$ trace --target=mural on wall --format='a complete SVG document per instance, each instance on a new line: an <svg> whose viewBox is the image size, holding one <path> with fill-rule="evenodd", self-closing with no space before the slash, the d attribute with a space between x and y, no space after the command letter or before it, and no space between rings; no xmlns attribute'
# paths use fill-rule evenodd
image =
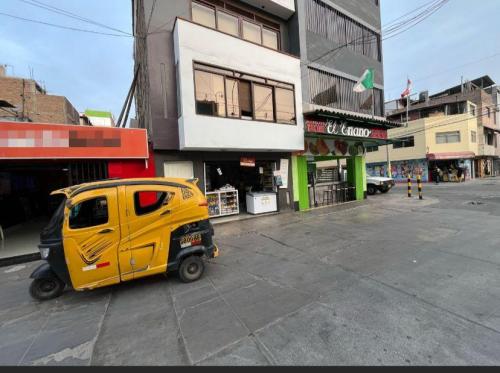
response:
<svg viewBox="0 0 500 373"><path fill-rule="evenodd" d="M467 180L471 180L472 170L472 160L468 159L466 160L459 160L458 165L463 169L464 175L464 179Z"/></svg>
<svg viewBox="0 0 500 373"><path fill-rule="evenodd" d="M366 151L365 147L361 141L350 141L335 139L337 140L320 138L305 138L304 151L296 153L298 155L321 156L338 156L342 157L357 156L361 156L365 155Z"/></svg>
<svg viewBox="0 0 500 373"><path fill-rule="evenodd" d="M391 161L391 176L397 181L406 182L408 173L412 179L416 180L417 175L421 175L423 183L429 181L428 168L428 164L426 159L419 160ZM367 174L371 176L377 176L388 177L387 172L387 163L373 163L371 164L367 164Z"/></svg>

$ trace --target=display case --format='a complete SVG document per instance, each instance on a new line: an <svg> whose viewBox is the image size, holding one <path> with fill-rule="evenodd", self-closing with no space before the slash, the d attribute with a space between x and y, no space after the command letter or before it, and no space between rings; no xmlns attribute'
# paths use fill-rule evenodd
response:
<svg viewBox="0 0 500 373"><path fill-rule="evenodd" d="M239 214L239 207L238 190L225 190L223 191L206 192L206 197L208 202L209 216L212 217L218 217L222 216L235 215Z"/></svg>

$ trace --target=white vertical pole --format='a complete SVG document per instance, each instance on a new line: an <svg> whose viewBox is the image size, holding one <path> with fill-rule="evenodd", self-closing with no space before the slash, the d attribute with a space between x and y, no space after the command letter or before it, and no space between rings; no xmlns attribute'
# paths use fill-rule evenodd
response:
<svg viewBox="0 0 500 373"><path fill-rule="evenodd" d="M408 92L406 99L407 99L406 112L406 127L408 127L409 117L409 107L410 99L409 101L410 96L410 92ZM407 82L409 81L409 77L407 75Z"/></svg>
<svg viewBox="0 0 500 373"><path fill-rule="evenodd" d="M408 127L409 117L409 99L410 95L407 96L406 114L406 127Z"/></svg>

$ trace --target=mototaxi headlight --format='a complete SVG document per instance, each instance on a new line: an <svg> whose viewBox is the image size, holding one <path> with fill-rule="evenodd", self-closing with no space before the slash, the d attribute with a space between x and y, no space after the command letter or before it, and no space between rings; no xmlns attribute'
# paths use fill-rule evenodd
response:
<svg viewBox="0 0 500 373"><path fill-rule="evenodd" d="M43 259L47 259L49 255L50 251L50 249L48 248L40 248L39 251L40 249L41 258Z"/></svg>

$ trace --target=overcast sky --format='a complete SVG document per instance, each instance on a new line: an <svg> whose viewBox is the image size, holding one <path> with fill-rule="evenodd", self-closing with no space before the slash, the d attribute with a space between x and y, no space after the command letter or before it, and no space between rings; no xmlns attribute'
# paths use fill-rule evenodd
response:
<svg viewBox="0 0 500 373"><path fill-rule="evenodd" d="M80 112L88 108L112 111L118 117L131 81L133 62L132 51L133 39L126 37L116 37L84 33L54 28L13 19L0 15L0 64L8 64L8 74L29 77L29 67L33 68L35 78L44 83L49 93L66 96ZM431 93L460 83L461 75L466 79L472 79L487 74L495 81L500 81L500 29L497 25L500 18L500 0L451 0L448 4L425 21L404 33L386 41L383 45L386 99L397 98L405 87L407 75L414 81L414 92L428 89ZM124 31L131 32L131 0L38 0L44 3L52 5ZM0 0L0 12L62 25L111 33L115 32L49 12L25 3L21 0ZM415 8L429 2L429 0L381 0L382 24L385 24Z"/></svg>

